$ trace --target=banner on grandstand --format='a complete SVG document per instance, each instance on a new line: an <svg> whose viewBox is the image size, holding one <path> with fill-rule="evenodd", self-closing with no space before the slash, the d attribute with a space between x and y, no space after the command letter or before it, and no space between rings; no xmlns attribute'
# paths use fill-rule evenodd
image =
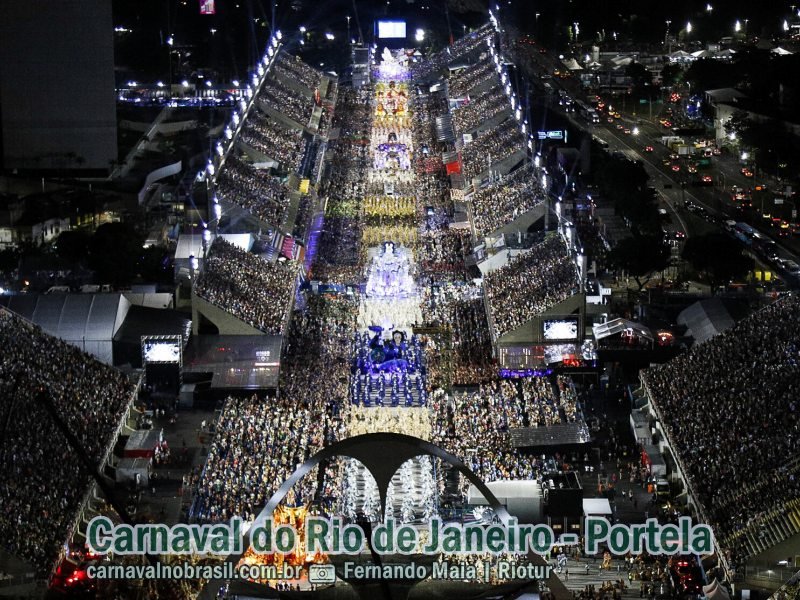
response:
<svg viewBox="0 0 800 600"><path fill-rule="evenodd" d="M455 160L457 161L450 162L446 164L446 175L460 174L462 171L461 160Z"/></svg>
<svg viewBox="0 0 800 600"><path fill-rule="evenodd" d="M302 179L300 182L299 187L299 191L303 194L308 194L310 185L310 179Z"/></svg>
<svg viewBox="0 0 800 600"><path fill-rule="evenodd" d="M465 195L464 190L459 189L451 188L450 193L451 191L451 199L455 201L459 201L463 200Z"/></svg>
<svg viewBox="0 0 800 600"><path fill-rule="evenodd" d="M200 15L214 15L216 11L215 10L215 0L200 0Z"/></svg>

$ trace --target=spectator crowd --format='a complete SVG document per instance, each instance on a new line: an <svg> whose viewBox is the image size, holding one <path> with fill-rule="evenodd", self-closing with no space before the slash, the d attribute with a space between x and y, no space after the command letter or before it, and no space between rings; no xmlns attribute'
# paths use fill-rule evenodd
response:
<svg viewBox="0 0 800 600"><path fill-rule="evenodd" d="M3 349L3 359L0 363L0 451L0 495L3 503L0 509L0 546L33 564L38 576L48 576L63 546L90 481L78 450L73 447L62 432L62 426L70 431L88 460L98 469L102 465L134 397L135 385L119 371L98 361L77 347L46 334L36 326L0 308L0 344Z"/></svg>
<svg viewBox="0 0 800 600"><path fill-rule="evenodd" d="M528 251L519 254L502 267L487 274L484 279L484 288L491 316L494 338L500 337L511 331L560 302L568 298L577 288L577 274L575 266L568 252L564 241L559 234L548 234L544 241L534 246Z"/></svg>
<svg viewBox="0 0 800 600"><path fill-rule="evenodd" d="M642 380L659 413L693 491L713 524L716 538L730 551L735 562L747 557L748 551L742 534L747 527L762 523L768 515L800 495L800 467L793 459L800 436L800 323L797 316L800 305L800 296L792 295L778 300L732 327L665 364L650 368L642 373Z"/></svg>
<svg viewBox="0 0 800 600"><path fill-rule="evenodd" d="M195 285L195 291L197 295L265 333L276 335L282 334L288 319L300 266L295 261L283 261L269 262L257 255L245 251L221 238L217 238L211 246Z"/></svg>

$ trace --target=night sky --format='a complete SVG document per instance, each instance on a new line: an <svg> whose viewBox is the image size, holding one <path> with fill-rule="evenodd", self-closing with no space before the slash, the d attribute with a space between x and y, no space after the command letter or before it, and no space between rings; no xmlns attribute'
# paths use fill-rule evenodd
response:
<svg viewBox="0 0 800 600"><path fill-rule="evenodd" d="M245 77L250 67L261 55L271 32L272 3L267 0L216 0L216 16L200 15L198 0L114 0L114 25L131 29L132 33L116 33L116 56L119 81L125 78L139 78L144 81L166 78L169 71L168 55L173 50L173 76L183 78L204 68L226 80ZM560 0L545 2L529 0L500 1L501 18L540 38L548 48L561 50L567 43L567 27L578 21L581 41L588 42L599 35L610 41L614 32L620 42L653 42L663 40L666 29L666 20L671 20L670 32L677 32L691 22L696 40L714 40L732 33L735 20L746 20L749 34L771 37L779 32L784 19L790 17L791 5L787 2L754 3L739 1L711 1L712 11L707 11L707 2L695 0L660 2L624 0ZM323 59L329 59L325 69L341 67L347 62L346 46L342 43L347 34L347 15L351 16L350 37L358 39L357 13L365 41L371 41L373 20L384 15L408 19L409 36L418 27L427 30L426 44L440 46L447 42L450 30L456 38L463 34L464 26L473 27L485 22L486 3L479 0L450 0L449 29L444 0L393 0L385 1L346 0L277 0L275 12L276 27L289 36L284 42L315 66ZM300 24L310 32L305 47L298 46ZM338 36L333 43L323 39L327 30ZM175 46L170 47L165 43L170 34L174 35Z"/></svg>

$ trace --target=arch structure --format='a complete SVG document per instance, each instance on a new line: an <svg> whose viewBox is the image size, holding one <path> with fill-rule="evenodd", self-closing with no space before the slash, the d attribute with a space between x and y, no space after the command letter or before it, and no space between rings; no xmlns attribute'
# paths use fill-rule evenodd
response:
<svg viewBox="0 0 800 600"><path fill-rule="evenodd" d="M359 460L375 479L379 491L382 513L385 514L386 502L388 488L393 476L403 463L417 456L425 455L441 459L467 478L480 491L502 523L507 525L511 516L482 480L457 457L432 443L409 435L387 432L380 432L360 435L342 440L324 448L308 459L275 491L253 523L263 523L272 518L273 512L286 496L293 486L324 460L339 457L347 457ZM556 598L565 598L568 596L557 592L567 592L554 573L547 581ZM231 554L227 560L237 564L250 545L250 537L248 533L242 554ZM528 557L535 564L546 564L540 556L529 552Z"/></svg>

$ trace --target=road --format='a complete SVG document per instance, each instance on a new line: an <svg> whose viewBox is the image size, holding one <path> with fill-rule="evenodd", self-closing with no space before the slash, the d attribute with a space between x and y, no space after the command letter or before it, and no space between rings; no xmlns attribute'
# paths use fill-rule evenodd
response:
<svg viewBox="0 0 800 600"><path fill-rule="evenodd" d="M718 228L725 220L744 221L746 216L732 202L730 190L735 185L744 188L755 188L754 178L744 177L740 171L741 166L737 157L723 154L712 158L712 168L695 175L687 172L688 161L681 159L670 161L671 150L661 143L661 136L673 134L657 122L660 113L666 109L664 104L655 104L650 121L651 107L643 105L625 106L631 111L623 113L621 104L613 107L622 117L609 124L605 114L601 115L602 122L598 125L590 125L573 113L567 113L558 105L557 94L561 89L574 99L588 100L578 80L572 76L565 79L550 76L557 69L564 69L563 65L550 52L540 52L539 47L522 45L519 54L521 64L536 87L541 89L545 79L556 90L553 95L537 94L551 110L558 111L576 127L589 132L609 145L609 152L619 151L632 159L641 161L661 199L662 207L669 209L677 222L666 226L665 231L681 230L688 235L693 234L692 220L683 209L687 200L704 208L707 221L712 228ZM772 229L751 218L753 226L777 243L779 258L800 262L800 239L777 237ZM714 186L692 186L692 180L705 172L714 178ZM638 127L638 135L626 134L616 127L618 123L631 130ZM632 111L641 106L646 115L636 115ZM676 172L672 171L671 164L678 164L681 169ZM774 190L777 181L765 181ZM652 146L652 152L644 152L645 146ZM794 281L792 277L784 274L787 280ZM756 207L756 214L760 214L760 208ZM765 178L759 177L759 184Z"/></svg>

